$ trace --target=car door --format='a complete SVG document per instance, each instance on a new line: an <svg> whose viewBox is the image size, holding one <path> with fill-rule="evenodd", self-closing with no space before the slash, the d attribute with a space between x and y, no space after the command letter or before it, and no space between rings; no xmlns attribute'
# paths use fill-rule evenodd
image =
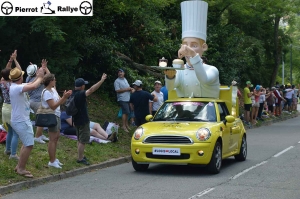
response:
<svg viewBox="0 0 300 199"><path fill-rule="evenodd" d="M228 114L228 110L227 107L225 110L224 105L226 106L224 102L219 102L221 103L217 103L219 112L220 122L220 127L222 132L223 148L223 154L225 154L229 153L230 143L230 139L231 137L230 133L230 129L229 125L225 125L223 122ZM227 109L227 113L226 111Z"/></svg>
<svg viewBox="0 0 300 199"><path fill-rule="evenodd" d="M228 143L228 148L226 152L226 153L230 153L237 149L238 145L239 138L240 132L240 126L238 123L241 121L237 119L236 119L235 120L233 123L229 124L227 124L225 128L229 133ZM222 117L225 121L225 117L230 114L229 113L228 109L224 101L217 104L219 104L219 109L223 111L222 115L220 112L220 118Z"/></svg>

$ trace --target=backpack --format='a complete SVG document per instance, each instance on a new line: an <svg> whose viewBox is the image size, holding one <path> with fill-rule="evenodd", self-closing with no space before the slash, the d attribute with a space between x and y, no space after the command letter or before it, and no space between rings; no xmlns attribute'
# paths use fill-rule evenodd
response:
<svg viewBox="0 0 300 199"><path fill-rule="evenodd" d="M76 106L75 101L75 97L76 93L75 95L71 95L67 100L65 104L66 108L66 111L67 115L72 116L76 115L78 112L79 111L77 107Z"/></svg>

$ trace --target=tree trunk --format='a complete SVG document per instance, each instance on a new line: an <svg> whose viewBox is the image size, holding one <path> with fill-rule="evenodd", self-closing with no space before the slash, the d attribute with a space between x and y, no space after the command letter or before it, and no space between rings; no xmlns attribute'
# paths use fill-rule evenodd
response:
<svg viewBox="0 0 300 199"><path fill-rule="evenodd" d="M274 22L275 20L274 27L274 48L275 46L274 55L274 61L275 67L274 65L273 72L271 77L270 86L271 86L275 85L275 81L277 76L278 71L281 58L281 56L280 56L282 52L282 46L279 46L279 36L278 38L279 26L280 16L275 16Z"/></svg>

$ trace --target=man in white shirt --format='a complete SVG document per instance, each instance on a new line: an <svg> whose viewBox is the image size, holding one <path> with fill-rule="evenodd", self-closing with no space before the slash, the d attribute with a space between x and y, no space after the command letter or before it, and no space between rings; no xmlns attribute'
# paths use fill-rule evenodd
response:
<svg viewBox="0 0 300 199"><path fill-rule="evenodd" d="M164 95L161 91L161 89L162 85L160 81L156 80L154 86L155 90L150 94L156 93L155 94L157 97L158 98L156 102L154 102L150 100L149 101L149 110L150 114L154 116L161 105L163 104L164 100Z"/></svg>
<svg viewBox="0 0 300 199"><path fill-rule="evenodd" d="M287 109L290 113L292 110L292 103L294 95L294 91L291 87L291 84L289 82L286 86L285 92L286 91L285 97L287 101L287 103L286 101L288 107Z"/></svg>
<svg viewBox="0 0 300 199"><path fill-rule="evenodd" d="M13 68L10 72L9 78L13 81L10 88L10 95L12 108L11 119L11 126L19 136L20 140L22 141L23 145L20 152L20 157L17 165L14 171L23 176L31 178L34 176L28 171L26 171L26 164L34 144L34 134L32 124L29 117L30 113L30 106L29 97L27 92L38 88L42 81L44 74L45 69L42 66L37 72L37 78L35 82L29 83L23 83L23 78L24 72L17 68Z"/></svg>

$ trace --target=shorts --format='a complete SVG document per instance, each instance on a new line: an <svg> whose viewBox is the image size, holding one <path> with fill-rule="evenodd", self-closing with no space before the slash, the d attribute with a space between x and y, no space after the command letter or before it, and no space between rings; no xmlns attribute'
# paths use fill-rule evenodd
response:
<svg viewBox="0 0 300 199"><path fill-rule="evenodd" d="M293 98L293 105L297 105L298 101L298 98Z"/></svg>
<svg viewBox="0 0 300 199"><path fill-rule="evenodd" d="M250 111L251 109L252 104L244 104L244 110L246 111Z"/></svg>
<svg viewBox="0 0 300 199"><path fill-rule="evenodd" d="M280 107L281 103L275 103L276 108L277 107Z"/></svg>
<svg viewBox="0 0 300 199"><path fill-rule="evenodd" d="M52 127L48 127L48 132L59 132L61 128L61 122L60 117L56 116L57 124L56 126Z"/></svg>
<svg viewBox="0 0 300 199"><path fill-rule="evenodd" d="M292 102L292 99L288 99L287 97L286 101L287 99L286 104L289 106L291 106Z"/></svg>
<svg viewBox="0 0 300 199"><path fill-rule="evenodd" d="M268 111L273 112L273 105L268 105Z"/></svg>
<svg viewBox="0 0 300 199"><path fill-rule="evenodd" d="M260 107L260 103L259 102L255 102L252 106L253 107Z"/></svg>
<svg viewBox="0 0 300 199"><path fill-rule="evenodd" d="M84 144L86 144L90 143L90 127L89 129L90 124L88 123L86 123L86 124L74 127L76 128L76 131L77 139L80 143Z"/></svg>
<svg viewBox="0 0 300 199"><path fill-rule="evenodd" d="M19 122L11 122L11 126L16 133L17 133L22 143L25 147L32 146L34 145L34 134L32 124L30 120L25 120L27 121Z"/></svg>
<svg viewBox="0 0 300 199"><path fill-rule="evenodd" d="M38 108L41 106L41 102L35 102L31 101L30 103L30 107L34 112L35 115L36 113Z"/></svg>
<svg viewBox="0 0 300 199"><path fill-rule="evenodd" d="M126 115L130 114L130 106L129 102L122 101L118 101L119 104L122 110L122 114L128 114Z"/></svg>

